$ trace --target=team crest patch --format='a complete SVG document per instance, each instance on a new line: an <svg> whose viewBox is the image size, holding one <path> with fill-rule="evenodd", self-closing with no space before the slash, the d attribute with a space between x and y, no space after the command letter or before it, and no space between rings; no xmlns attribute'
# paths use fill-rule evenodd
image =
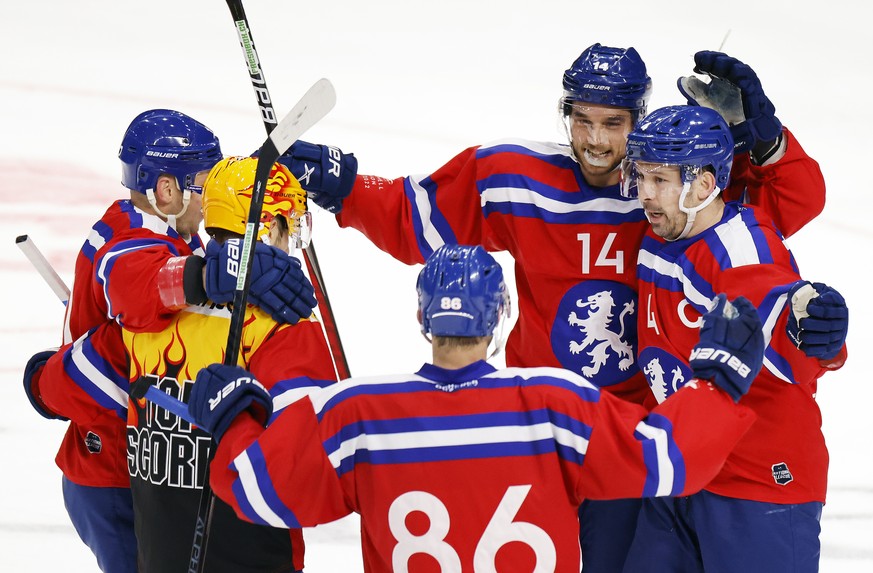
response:
<svg viewBox="0 0 873 573"><path fill-rule="evenodd" d="M660 403L684 386L694 377L688 366L671 354L660 348L654 347L648 347L639 351L639 364L656 399Z"/></svg>
<svg viewBox="0 0 873 573"><path fill-rule="evenodd" d="M563 367L587 377L595 384L602 387L617 384L627 380L639 370L636 361L637 330L636 295L628 286L609 281L587 281L570 289L560 303L552 327L551 338L553 351Z"/></svg>
<svg viewBox="0 0 873 573"><path fill-rule="evenodd" d="M88 451L92 454L97 454L101 453L102 449L102 441L99 435L98 435L93 432L89 431L86 435L84 442Z"/></svg>
<svg viewBox="0 0 873 573"><path fill-rule="evenodd" d="M781 462L776 464L772 465L772 474L776 483L780 485L785 485L793 481L793 477L786 463Z"/></svg>

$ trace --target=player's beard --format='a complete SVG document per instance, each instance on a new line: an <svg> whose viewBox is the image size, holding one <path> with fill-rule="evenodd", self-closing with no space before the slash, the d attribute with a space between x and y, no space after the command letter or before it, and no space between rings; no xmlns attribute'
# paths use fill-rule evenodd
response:
<svg viewBox="0 0 873 573"><path fill-rule="evenodd" d="M662 211L656 211L652 213L647 210L645 213L647 219L652 227L653 232L658 236L668 241L673 241L677 239L684 229L688 220L688 216L685 212L678 211L670 215L666 214Z"/></svg>

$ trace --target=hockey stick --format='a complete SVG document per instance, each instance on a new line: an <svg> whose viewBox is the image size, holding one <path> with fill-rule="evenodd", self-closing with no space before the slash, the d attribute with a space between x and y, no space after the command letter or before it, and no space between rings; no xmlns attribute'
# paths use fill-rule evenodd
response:
<svg viewBox="0 0 873 573"><path fill-rule="evenodd" d="M273 165L284 152L308 129L328 113L335 106L336 96L332 84L325 78L315 83L284 119L269 134L260 149L257 163L254 188L252 193L245 234L242 242L239 267L224 361L224 365L237 365L245 317L249 280L253 262L251 255L259 227L266 185ZM204 571L207 546L214 505L215 496L209 484L209 469L217 444L212 440L209 457L204 473L204 478L188 571L198 573Z"/></svg>
<svg viewBox="0 0 873 573"><path fill-rule="evenodd" d="M16 238L16 243L31 262L41 276L63 304L67 305L72 291L61 278L28 235L22 235ZM144 398L170 411L191 424L197 424L190 417L185 403L163 392L159 388L152 386L148 378L142 377L131 386L130 394L133 398L138 399Z"/></svg>
<svg viewBox="0 0 873 573"><path fill-rule="evenodd" d="M44 280L65 306L67 305L71 292L70 290L50 264L28 235L20 235L15 240L16 244L22 251Z"/></svg>
<svg viewBox="0 0 873 573"><path fill-rule="evenodd" d="M248 69L251 82L256 95L263 122L268 134L276 127L276 115L260 64L243 5L241 0L226 0L229 9L234 20ZM348 364L342 344L312 239L303 252L303 257L314 288L319 307L323 325L333 360L338 379L345 379L351 376Z"/></svg>

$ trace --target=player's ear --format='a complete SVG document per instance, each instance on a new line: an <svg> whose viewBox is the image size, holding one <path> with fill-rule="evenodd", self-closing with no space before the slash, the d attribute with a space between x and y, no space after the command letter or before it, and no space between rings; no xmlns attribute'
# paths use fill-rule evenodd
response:
<svg viewBox="0 0 873 573"><path fill-rule="evenodd" d="M703 170L694 181L694 186L696 187L695 192L699 199L703 200L709 197L716 190L716 178L714 174L707 170Z"/></svg>
<svg viewBox="0 0 873 573"><path fill-rule="evenodd" d="M175 189L175 180L172 176L164 174L159 176L155 184L155 197L159 207L171 203Z"/></svg>

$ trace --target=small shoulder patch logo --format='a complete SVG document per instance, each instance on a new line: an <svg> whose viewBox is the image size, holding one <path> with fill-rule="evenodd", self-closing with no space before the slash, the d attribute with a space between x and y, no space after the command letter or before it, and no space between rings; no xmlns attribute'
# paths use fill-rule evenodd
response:
<svg viewBox="0 0 873 573"><path fill-rule="evenodd" d="M88 450L91 454L100 454L102 450L102 441L99 435L98 435L93 432L89 431L86 436L84 440L86 446Z"/></svg>
<svg viewBox="0 0 873 573"><path fill-rule="evenodd" d="M772 474L775 482L780 485L785 485L793 481L793 477L786 463L781 462L771 466L772 468Z"/></svg>

